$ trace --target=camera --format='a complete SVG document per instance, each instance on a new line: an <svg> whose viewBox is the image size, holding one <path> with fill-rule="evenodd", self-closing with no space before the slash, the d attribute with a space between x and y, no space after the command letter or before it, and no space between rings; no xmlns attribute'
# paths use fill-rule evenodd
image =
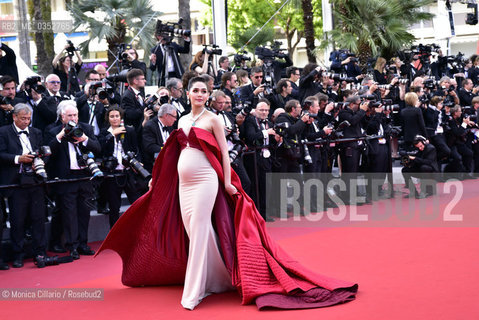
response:
<svg viewBox="0 0 479 320"><path fill-rule="evenodd" d="M332 123L328 124L328 128L329 127L333 129L330 135L328 136L332 139L339 139L345 136L343 130L350 126L351 126L350 122L346 120L343 120L335 129L334 126Z"/></svg>
<svg viewBox="0 0 479 320"><path fill-rule="evenodd" d="M399 151L399 155L401 158L400 163L405 167L411 167L412 165L412 160L408 157L411 156L416 156L418 153L417 149L413 151Z"/></svg>
<svg viewBox="0 0 479 320"><path fill-rule="evenodd" d="M79 165L82 165L87 167L90 172L92 176L91 179L96 178L103 177L104 175L102 171L99 168L95 161L93 153L91 152L86 153L82 152L82 153L78 160L79 160Z"/></svg>
<svg viewBox="0 0 479 320"><path fill-rule="evenodd" d="M47 266L51 266L56 265L63 263L66 263L73 262L73 258L71 256L67 256L61 257L57 256L49 257L50 256L37 255L34 259L34 264L39 268L43 268Z"/></svg>
<svg viewBox="0 0 479 320"><path fill-rule="evenodd" d="M97 95L100 100L107 99L109 96L108 88L103 87L103 82L101 81L97 81L95 82L90 82L89 92L90 97L94 97L92 96Z"/></svg>
<svg viewBox="0 0 479 320"><path fill-rule="evenodd" d="M334 105L334 109L333 107L332 113L334 114L338 112L343 109L347 108L349 104L348 102L335 102Z"/></svg>
<svg viewBox="0 0 479 320"><path fill-rule="evenodd" d="M158 36L162 36L166 43L170 43L172 39L175 36L179 36L177 37L183 36L190 37L191 35L191 30L183 29L181 25L184 19L180 18L177 23L172 22L162 23L162 21L161 20L157 20L157 22L155 30L155 35Z"/></svg>
<svg viewBox="0 0 479 320"><path fill-rule="evenodd" d="M65 139L70 142L74 142L77 141L73 138L79 138L83 136L84 132L82 128L77 125L74 121L69 121L66 125L65 123L64 131L65 135L64 136Z"/></svg>
<svg viewBox="0 0 479 320"><path fill-rule="evenodd" d="M29 96L31 96L31 93L32 89L36 92L40 94L43 94L46 90L46 89L42 84L38 84L42 82L42 77L38 76L31 76L27 78L26 79L24 83L25 89Z"/></svg>
<svg viewBox="0 0 479 320"><path fill-rule="evenodd" d="M246 117L251 113L252 109L251 102L249 101L243 103L243 107L240 112L244 117Z"/></svg>
<svg viewBox="0 0 479 320"><path fill-rule="evenodd" d="M72 56L73 55L76 50L77 52L77 48L75 48L75 47L71 40L67 40L67 44L69 45L66 49L66 50L68 54L68 55Z"/></svg>
<svg viewBox="0 0 479 320"><path fill-rule="evenodd" d="M348 77L342 74L326 72L324 75L338 82L346 81L344 82L351 83L356 82L356 79L353 77Z"/></svg>
<svg viewBox="0 0 479 320"><path fill-rule="evenodd" d="M147 98L144 105L146 109L155 111L154 110L155 106L159 99L159 104L161 105L165 103L168 103L168 96L166 95L159 97L157 93L155 93ZM166 100L165 98L166 96Z"/></svg>
<svg viewBox="0 0 479 320"><path fill-rule="evenodd" d="M109 76L106 78L107 80L114 83L119 82L127 83L127 74L129 70L130 69L125 69L120 72Z"/></svg>
<svg viewBox="0 0 479 320"><path fill-rule="evenodd" d="M263 84L262 85L264 89L264 95L272 95L274 93L274 89L272 85L268 82L266 82Z"/></svg>
<svg viewBox="0 0 479 320"><path fill-rule="evenodd" d="M244 149L242 144L235 144L231 150L229 152L230 163L232 163L236 160L243 150Z"/></svg>
<svg viewBox="0 0 479 320"><path fill-rule="evenodd" d="M287 122L283 122L281 123L275 123L273 127L273 129L275 132L277 134L282 137L285 137L287 134L287 130L289 127L289 123Z"/></svg>
<svg viewBox="0 0 479 320"><path fill-rule="evenodd" d="M34 168L35 174L40 177L44 181L46 181L48 177L46 172L45 169L45 164L42 158L43 158L47 157L51 155L51 150L49 146L41 146L40 149L34 152L30 152L30 154L34 156L34 158L32 164L32 168Z"/></svg>
<svg viewBox="0 0 479 320"><path fill-rule="evenodd" d="M309 152L309 150L306 143L308 141L304 140L301 140L302 146L303 144L304 154L304 158L303 156L304 161L308 163L308 164L312 164L313 163L312 158Z"/></svg>
<svg viewBox="0 0 479 320"><path fill-rule="evenodd" d="M9 97L0 96L0 105L7 105L12 103L12 99L8 98Z"/></svg>
<svg viewBox="0 0 479 320"><path fill-rule="evenodd" d="M136 158L134 152L130 151L127 151L122 157L123 161L123 165L124 165L131 168L136 174L140 175L143 179L148 180L151 178L151 175Z"/></svg>
<svg viewBox="0 0 479 320"><path fill-rule="evenodd" d="M248 53L245 51L241 52L243 53L238 52L238 53L234 55L234 61L237 66L239 66L241 65L243 61L251 61L251 58L246 55Z"/></svg>
<svg viewBox="0 0 479 320"><path fill-rule="evenodd" d="M430 90L435 89L433 88L439 85L439 81L437 81L433 79L425 79L423 83L424 87L430 89Z"/></svg>
<svg viewBox="0 0 479 320"><path fill-rule="evenodd" d="M207 53L209 55L222 55L222 49L219 49L219 46L215 44L211 44L213 45L203 45L204 47L202 51L203 53ZM210 48L210 49L208 48L209 46Z"/></svg>

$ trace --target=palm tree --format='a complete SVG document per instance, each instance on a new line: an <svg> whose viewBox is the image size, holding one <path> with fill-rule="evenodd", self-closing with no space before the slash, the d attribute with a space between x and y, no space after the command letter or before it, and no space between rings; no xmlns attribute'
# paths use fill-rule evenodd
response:
<svg viewBox="0 0 479 320"><path fill-rule="evenodd" d="M54 56L53 31L48 31L36 32L32 34L37 50L37 71L40 75L45 76L52 72L52 61ZM51 21L51 2L48 0L29 0L27 4L31 22L42 21Z"/></svg>
<svg viewBox="0 0 479 320"><path fill-rule="evenodd" d="M369 58L381 54L387 57L415 40L414 36L408 32L407 28L417 22L430 19L434 16L429 13L420 11L420 9L436 1L433 0L332 0L334 16L335 26L334 30L330 33L333 44L338 45L342 48L346 48L357 53L361 64L365 64Z"/></svg>
<svg viewBox="0 0 479 320"><path fill-rule="evenodd" d="M90 42L95 39L99 41L105 39L108 44L108 64L111 65L115 60L118 49L118 45L128 42L146 25L140 37L136 38L138 48L142 48L146 52L155 45L154 29L156 22L155 18L160 14L153 10L149 0L80 0L72 2L69 8L73 17L75 30L89 30L89 39L80 44L83 55L87 54ZM144 57L148 58L147 53Z"/></svg>

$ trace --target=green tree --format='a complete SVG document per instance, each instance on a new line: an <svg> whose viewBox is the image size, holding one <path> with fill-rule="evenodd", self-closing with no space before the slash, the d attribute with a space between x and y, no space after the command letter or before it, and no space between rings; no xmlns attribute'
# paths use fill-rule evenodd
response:
<svg viewBox="0 0 479 320"><path fill-rule="evenodd" d="M234 48L238 49L244 45L249 38L244 40L246 33L251 34L251 30L259 30L275 13L282 5L285 0L280 3L274 2L270 0L259 1L255 0L228 0L228 18L227 22L228 32L228 41ZM304 18L302 8L302 1L311 2L314 14L312 19L314 31L312 33L317 35L321 34L321 0L290 0L269 23L267 27L276 31L274 35L274 39L282 38L281 32L286 39L288 52L292 54L303 37L305 33ZM204 25L212 26L211 9L204 17L202 21ZM211 0L200 0L204 3L211 6ZM268 35L271 31L266 31L262 36ZM280 31L275 28L279 27Z"/></svg>
<svg viewBox="0 0 479 320"><path fill-rule="evenodd" d="M44 77L52 72L52 62L54 55L53 31L46 31L32 33L37 50L37 72ZM36 21L51 21L51 4L50 0L28 0L28 11L30 18L33 23Z"/></svg>
<svg viewBox="0 0 479 320"><path fill-rule="evenodd" d="M331 31L329 39L336 47L345 48L357 53L361 64L365 64L367 59L380 54L388 58L398 50L411 43L416 39L413 35L407 31L408 27L422 20L427 20L432 19L433 15L429 13L420 11L421 8L435 2L434 0L332 0L335 26L334 30Z"/></svg>
<svg viewBox="0 0 479 320"><path fill-rule="evenodd" d="M148 59L148 55L149 49L155 45L154 31L156 23L155 17L160 14L153 10L150 0L105 0L101 1L93 0L80 0L78 1L72 1L69 7L73 17L75 30L88 30L89 34L89 39L80 44L81 49L84 56L88 53L89 43L94 39L99 41L105 39L108 44L108 64L111 65L116 59L118 44L129 43L132 39L146 25L140 36L135 39L137 48L145 49L145 59Z"/></svg>

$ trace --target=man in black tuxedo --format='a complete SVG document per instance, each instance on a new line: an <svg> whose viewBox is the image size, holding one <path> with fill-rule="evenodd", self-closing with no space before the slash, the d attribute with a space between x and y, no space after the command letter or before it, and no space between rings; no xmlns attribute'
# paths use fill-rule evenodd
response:
<svg viewBox="0 0 479 320"><path fill-rule="evenodd" d="M449 158L451 151L448 145L447 146L443 125L446 119L443 119L443 111L442 113L443 106L442 97L436 96L431 98L430 104L428 104L426 108L423 108L423 115L428 138L430 143L434 145L437 151L437 156L438 160L445 160Z"/></svg>
<svg viewBox="0 0 479 320"><path fill-rule="evenodd" d="M161 150L164 144L168 138L173 125L176 121L177 117L177 109L170 104L163 104L158 111L158 117L149 120L145 125L142 132L143 158L145 168L151 172L155 160L157 155Z"/></svg>
<svg viewBox="0 0 479 320"><path fill-rule="evenodd" d="M222 76L221 82L221 86L220 90L224 92L226 96L230 97L232 110L235 110L237 103L237 97L233 90L237 87L238 83L236 74L232 72L225 72Z"/></svg>
<svg viewBox="0 0 479 320"><path fill-rule="evenodd" d="M263 77L264 73L261 67L255 67L251 69L250 79L251 77L251 83L248 85L242 87L240 92L240 96L239 100L243 103L249 103L252 108L255 108L257 104L259 99L264 97L264 85L262 85Z"/></svg>
<svg viewBox="0 0 479 320"><path fill-rule="evenodd" d="M31 223L34 255L45 256L45 217L46 209L44 199L44 187L37 184L42 180L35 173L35 167L39 163L34 161L35 157L31 152L37 152L42 144L42 132L35 128L29 127L32 111L28 105L20 103L14 107L13 116L13 124L0 127L0 176L3 184L21 184L20 188L12 188L4 191L4 196L8 197L9 212L10 210L11 239L14 257L13 268L23 267L23 249L25 233L25 225L27 220Z"/></svg>
<svg viewBox="0 0 479 320"><path fill-rule="evenodd" d="M468 106L472 107L472 99L477 96L479 91L479 87L474 87L474 85L471 79L465 79L462 84L463 87L458 90L458 94L460 102L460 105L463 107Z"/></svg>
<svg viewBox="0 0 479 320"><path fill-rule="evenodd" d="M244 158L246 169L252 182L253 195L256 195L256 190L259 192L258 197L255 197L258 204L259 211L262 217L267 221L274 221L274 219L266 216L266 206L268 194L266 193L268 180L267 182L266 176L268 172L272 172L273 155L274 151L272 147L283 139L275 133L272 122L268 120L268 116L270 108L269 101L261 98L255 110L255 116L247 117L244 124L245 138L246 144L250 147L254 148L263 146L267 147L256 149L256 163L258 184L256 187L256 181L254 173L254 157L250 155Z"/></svg>
<svg viewBox="0 0 479 320"><path fill-rule="evenodd" d="M89 125L78 121L78 110L74 101L62 101L59 105L62 124L54 127L44 136L51 149L52 155L48 164L48 173L50 178L69 179L78 179L91 177L92 173L88 169L84 156L90 152L99 154L101 150L100 145L93 132L93 128ZM87 246L88 236L88 227L90 215L90 208L87 204L91 202L93 187L91 179L78 181L56 184L53 188L57 196L56 200L59 207L65 240L65 245L73 259L79 259L79 254L93 255L94 251ZM80 137L71 136L64 128L66 124L73 122L84 132Z"/></svg>
<svg viewBox="0 0 479 320"><path fill-rule="evenodd" d="M170 98L171 103L177 110L178 118L185 114L189 113L191 109L191 106L187 104L184 98L184 90L183 85L181 80L177 78L170 78L166 83L166 87L170 93L171 100Z"/></svg>
<svg viewBox="0 0 479 320"><path fill-rule="evenodd" d="M79 113L79 122L87 123L93 127L95 136L99 135L101 130L104 126L104 121L105 109L104 105L100 102L97 94L96 93L96 88L91 85L100 82L100 75L95 70L91 70L86 73L85 79L85 85L82 92L78 93L75 99Z"/></svg>
<svg viewBox="0 0 479 320"><path fill-rule="evenodd" d="M134 127L138 133L140 132L143 119L144 119L144 101L145 97L142 89L144 89L146 82L146 80L142 70L138 69L131 69L127 74L127 79L129 86L125 91L122 97L121 104L122 109L125 111L125 125L130 125Z"/></svg>
<svg viewBox="0 0 479 320"><path fill-rule="evenodd" d="M408 156L410 160L408 166L403 167L402 172L406 185L410 192L406 197L424 198L435 194L435 186L424 186L424 174L436 173L440 171L437 162L436 150L434 146L428 142L426 138L420 135L416 135L413 141L414 146L419 152L414 156L410 155ZM421 179L421 191L419 194L411 180L412 176Z"/></svg>
<svg viewBox="0 0 479 320"><path fill-rule="evenodd" d="M184 53L186 54L190 52L190 38L184 35L184 45L181 46L174 42L167 42L163 35L155 34L158 41L157 45L151 49L150 62L150 71L158 71L159 79L158 86L164 86L166 82L169 78L176 78L181 79L184 72L183 68L178 58L178 53Z"/></svg>

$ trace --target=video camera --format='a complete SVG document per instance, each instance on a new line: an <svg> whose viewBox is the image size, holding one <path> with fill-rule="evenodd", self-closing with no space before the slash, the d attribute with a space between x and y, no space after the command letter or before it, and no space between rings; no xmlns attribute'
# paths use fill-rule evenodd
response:
<svg viewBox="0 0 479 320"><path fill-rule="evenodd" d="M222 55L222 49L219 49L219 46L215 44L210 44L212 45L203 45L204 48L202 50L203 53L206 53L211 56L212 55ZM209 46L210 48L210 49L208 48Z"/></svg>
<svg viewBox="0 0 479 320"><path fill-rule="evenodd" d="M271 48L264 47L258 46L255 49L255 55L260 59L264 61L271 61L275 59L276 58L284 58L287 54L282 52L280 48L281 44L281 42L275 41Z"/></svg>
<svg viewBox="0 0 479 320"><path fill-rule="evenodd" d="M155 36L161 36L165 40L168 45L174 36L180 37L182 36L191 37L191 30L183 29L182 25L183 21L183 18L179 18L178 22L167 22L163 24L161 20L157 20L155 31Z"/></svg>
<svg viewBox="0 0 479 320"><path fill-rule="evenodd" d="M240 67L243 61L251 61L251 58L247 56L247 51L246 51L241 52L243 53L239 52L234 55L234 61L236 66L239 67Z"/></svg>
<svg viewBox="0 0 479 320"><path fill-rule="evenodd" d="M41 83L44 82L41 80L43 80L41 76L29 76L24 82L25 90L28 94L30 97L32 89L39 94L41 94L45 93L46 89Z"/></svg>

